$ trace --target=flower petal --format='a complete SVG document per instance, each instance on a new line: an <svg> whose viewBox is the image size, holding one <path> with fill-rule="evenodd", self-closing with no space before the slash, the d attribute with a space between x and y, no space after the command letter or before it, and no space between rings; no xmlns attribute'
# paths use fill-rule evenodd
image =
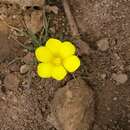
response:
<svg viewBox="0 0 130 130"><path fill-rule="evenodd" d="M52 59L52 55L49 49L45 47L41 46L42 47L37 48L35 52L36 57L38 61L42 62L46 62L45 63L51 60Z"/></svg>
<svg viewBox="0 0 130 130"><path fill-rule="evenodd" d="M65 58L71 55L75 54L76 49L75 46L70 42L66 41L62 43L62 46L60 50L60 54L62 58Z"/></svg>
<svg viewBox="0 0 130 130"><path fill-rule="evenodd" d="M65 75L66 77L67 72L64 68L63 66L55 66L53 69L52 73L52 77L57 80L61 80L64 79Z"/></svg>
<svg viewBox="0 0 130 130"><path fill-rule="evenodd" d="M62 43L60 40L52 38L51 38L47 41L46 46L53 54L57 54L58 53Z"/></svg>
<svg viewBox="0 0 130 130"><path fill-rule="evenodd" d="M78 57L74 55L71 56L67 58L63 61L64 66L67 71L72 72L76 71L80 65L80 61Z"/></svg>
<svg viewBox="0 0 130 130"><path fill-rule="evenodd" d="M50 78L51 76L51 74L53 66L51 64L47 63L40 63L37 68L37 72L40 77L43 78Z"/></svg>

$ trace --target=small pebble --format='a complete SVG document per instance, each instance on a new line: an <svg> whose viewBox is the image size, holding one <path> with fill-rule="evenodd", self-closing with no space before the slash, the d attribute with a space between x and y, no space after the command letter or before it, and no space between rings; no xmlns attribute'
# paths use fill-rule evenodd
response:
<svg viewBox="0 0 130 130"><path fill-rule="evenodd" d="M117 101L117 97L114 97L113 100L116 101Z"/></svg>
<svg viewBox="0 0 130 130"><path fill-rule="evenodd" d="M22 59L25 64L31 64L29 63L33 62L33 55L34 57L33 53L30 52L26 54L23 58L24 59Z"/></svg>
<svg viewBox="0 0 130 130"><path fill-rule="evenodd" d="M119 84L123 84L128 80L128 76L127 75L122 73L120 74L113 73L112 76L113 81L114 80Z"/></svg>
<svg viewBox="0 0 130 130"><path fill-rule="evenodd" d="M106 78L106 74L104 73L105 74L101 74L101 78L104 79Z"/></svg>
<svg viewBox="0 0 130 130"><path fill-rule="evenodd" d="M30 67L28 66L30 65L25 65L27 64L23 65L20 67L20 73L23 74L27 73L28 72Z"/></svg>
<svg viewBox="0 0 130 130"><path fill-rule="evenodd" d="M108 112L109 111L112 109L109 107L106 108Z"/></svg>
<svg viewBox="0 0 130 130"><path fill-rule="evenodd" d="M97 45L99 49L99 50L104 51L108 50L109 48L109 43L108 38L104 38L102 39L98 41L97 40Z"/></svg>
<svg viewBox="0 0 130 130"><path fill-rule="evenodd" d="M55 34L56 32L55 27L51 27L50 30L51 32Z"/></svg>
<svg viewBox="0 0 130 130"><path fill-rule="evenodd" d="M30 85L29 80L26 80L22 82L22 85L24 89L29 89L30 87Z"/></svg>

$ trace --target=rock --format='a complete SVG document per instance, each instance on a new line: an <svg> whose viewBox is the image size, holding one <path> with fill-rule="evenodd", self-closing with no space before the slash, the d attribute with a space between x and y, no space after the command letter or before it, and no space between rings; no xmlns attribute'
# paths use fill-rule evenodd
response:
<svg viewBox="0 0 130 130"><path fill-rule="evenodd" d="M44 24L43 23L43 11L41 10L36 10L31 13L31 18L30 15L26 14L24 18L27 26L29 30L31 30L34 34L40 31L42 28Z"/></svg>
<svg viewBox="0 0 130 130"><path fill-rule="evenodd" d="M114 80L119 84L123 84L128 80L128 76L125 74L120 73L120 74L113 73L112 76L113 81Z"/></svg>
<svg viewBox="0 0 130 130"><path fill-rule="evenodd" d="M33 58L34 54L30 52L29 52L23 57L22 61L26 64L31 64L29 63L33 62Z"/></svg>
<svg viewBox="0 0 130 130"><path fill-rule="evenodd" d="M104 38L102 39L98 41L97 40L97 45L99 49L99 50L104 51L108 50L109 48L109 43L108 38Z"/></svg>
<svg viewBox="0 0 130 130"><path fill-rule="evenodd" d="M18 86L20 81L17 75L17 73L11 73L7 75L4 80L4 85L7 90L17 90Z"/></svg>
<svg viewBox="0 0 130 130"><path fill-rule="evenodd" d="M89 55L91 51L90 47L87 45L89 44L80 39L77 39L75 42L77 46L79 49L79 53L80 57L82 55Z"/></svg>
<svg viewBox="0 0 130 130"><path fill-rule="evenodd" d="M29 70L30 66L25 64L21 66L20 69L20 73L23 74L27 73Z"/></svg>
<svg viewBox="0 0 130 130"><path fill-rule="evenodd" d="M91 129L91 126L94 120L94 94L92 90L86 84L82 79L75 79L68 82L67 85L60 89L56 92L54 98L52 102L52 107L51 114L48 118L48 121L54 125L58 130L87 130Z"/></svg>
<svg viewBox="0 0 130 130"><path fill-rule="evenodd" d="M13 72L18 72L19 70L19 65L16 63L12 63L14 64L9 65L9 70Z"/></svg>

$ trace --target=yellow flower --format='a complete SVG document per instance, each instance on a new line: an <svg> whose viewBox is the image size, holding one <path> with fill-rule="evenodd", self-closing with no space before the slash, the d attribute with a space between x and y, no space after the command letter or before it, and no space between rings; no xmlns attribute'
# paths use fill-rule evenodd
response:
<svg viewBox="0 0 130 130"><path fill-rule="evenodd" d="M38 75L43 78L51 78L51 77L57 80L62 80L67 74L67 72L69 72L71 73L77 70L80 65L80 61L78 57L75 55L76 49L74 45L70 42L69 41L61 42L60 40L52 38L50 38L46 43L46 45L45 46L41 46L36 49L35 54L37 59L40 63L38 64L37 71Z"/></svg>

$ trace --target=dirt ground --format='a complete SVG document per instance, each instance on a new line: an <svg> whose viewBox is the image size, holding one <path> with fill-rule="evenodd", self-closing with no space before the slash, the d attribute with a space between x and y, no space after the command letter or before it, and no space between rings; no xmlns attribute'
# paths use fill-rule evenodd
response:
<svg viewBox="0 0 130 130"><path fill-rule="evenodd" d="M90 47L93 51L88 55L84 55L80 57L82 62L81 67L74 73L75 77L80 77L85 80L94 92L95 94L95 118L92 130L130 130L130 0L69 0L71 10L81 35L82 40L89 44ZM18 3L6 2L2 0L0 3L0 72L0 130L56 130L52 124L47 121L47 117L50 113L51 105L52 100L56 91L64 86L70 80L74 78L72 75L68 75L63 81L58 81L51 79L40 79L36 73L36 63L32 60L34 55L33 50L29 51L21 46L25 45L33 48L33 44L30 39L23 36L16 31L15 27L22 31L25 27L25 23L30 21L23 20L26 16L30 18L32 12L37 11L39 15L39 9L36 5L33 9L28 6L24 10ZM48 37L55 37L64 40L69 40L73 39L70 31L61 0L48 0L45 4L56 7L52 11L47 12L47 17L49 21ZM33 25L40 26L41 23L35 24L35 16ZM25 64L27 70L20 70ZM36 18L39 18L37 14ZM37 35L39 35L38 31Z"/></svg>

